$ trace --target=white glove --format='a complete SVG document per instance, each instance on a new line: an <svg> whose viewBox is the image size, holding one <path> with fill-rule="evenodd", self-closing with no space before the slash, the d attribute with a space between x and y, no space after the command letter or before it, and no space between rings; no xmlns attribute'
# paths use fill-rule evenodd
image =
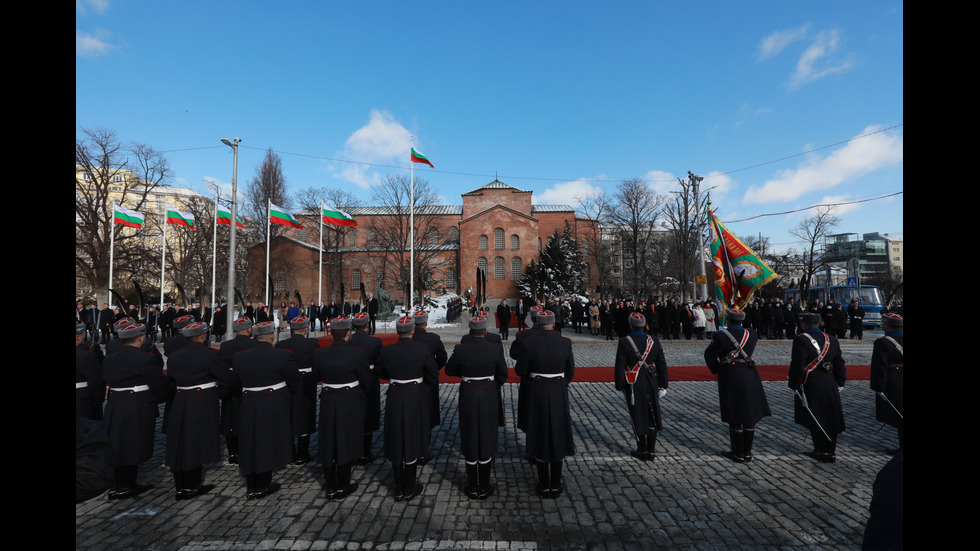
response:
<svg viewBox="0 0 980 551"><path fill-rule="evenodd" d="M842 387L841 385L839 388L838 386L839 393L842 393L844 389L843 385Z"/></svg>
<svg viewBox="0 0 980 551"><path fill-rule="evenodd" d="M625 392L626 391L620 391L621 396L624 400L626 399Z"/></svg>
<svg viewBox="0 0 980 551"><path fill-rule="evenodd" d="M658 398L662 398L666 395L667 391L668 390L664 388L660 388L659 390L658 388Z"/></svg>

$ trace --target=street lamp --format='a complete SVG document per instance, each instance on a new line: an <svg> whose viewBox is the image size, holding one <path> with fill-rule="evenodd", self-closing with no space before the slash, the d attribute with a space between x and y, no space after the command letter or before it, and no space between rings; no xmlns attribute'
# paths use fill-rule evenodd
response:
<svg viewBox="0 0 980 551"><path fill-rule="evenodd" d="M689 171L689 179L692 183L694 188L695 208L695 222L697 226L697 234L698 242L700 274L702 282L700 287L701 301L707 300L707 289L705 268L704 245L702 238L700 211L699 184L703 181L703 177L696 175Z"/></svg>
<svg viewBox="0 0 980 551"><path fill-rule="evenodd" d="M234 307L235 269L237 213L237 180L238 146L240 138L234 136L233 140L221 139L222 143L232 148L234 153L231 200L231 213L228 270L226 325L225 340L233 339Z"/></svg>

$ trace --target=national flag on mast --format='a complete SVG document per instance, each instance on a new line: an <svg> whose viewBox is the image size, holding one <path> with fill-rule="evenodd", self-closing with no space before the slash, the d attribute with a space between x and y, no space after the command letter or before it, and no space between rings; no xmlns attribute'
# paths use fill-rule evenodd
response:
<svg viewBox="0 0 980 551"><path fill-rule="evenodd" d="M349 226L354 227L358 225L354 217L342 210L333 207L325 206L323 208L322 219L323 223L344 226Z"/></svg>
<svg viewBox="0 0 980 551"><path fill-rule="evenodd" d="M711 249L716 297L725 311L732 306L744 310L755 290L778 277L763 261L717 219L713 212L709 210L709 218L712 235ZM724 317L724 312L719 313Z"/></svg>
<svg viewBox="0 0 980 551"><path fill-rule="evenodd" d="M434 169L434 165L430 162L426 156L416 151L413 146L411 149L411 161L416 163L420 163L427 164Z"/></svg>
<svg viewBox="0 0 980 551"><path fill-rule="evenodd" d="M188 227L193 231L194 231L195 218L193 214L180 211L168 205L166 219L166 224L178 225Z"/></svg>
<svg viewBox="0 0 980 551"><path fill-rule="evenodd" d="M287 212L281 207L270 203L270 223L283 225L297 229L302 229L302 226L294 216Z"/></svg>
<svg viewBox="0 0 980 551"><path fill-rule="evenodd" d="M231 225L231 215L230 211L219 206L217 210L216 220L216 224L221 225ZM236 226L240 228L245 229L245 227L240 218L236 216Z"/></svg>
<svg viewBox="0 0 980 551"><path fill-rule="evenodd" d="M137 229L141 228L144 221L144 215L136 211L123 208L119 206L114 207L113 221L114 223Z"/></svg>

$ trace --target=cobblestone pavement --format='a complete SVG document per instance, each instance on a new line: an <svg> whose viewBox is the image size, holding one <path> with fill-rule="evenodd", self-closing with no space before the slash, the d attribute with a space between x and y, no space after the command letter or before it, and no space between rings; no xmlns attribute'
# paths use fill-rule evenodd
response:
<svg viewBox="0 0 980 551"><path fill-rule="evenodd" d="M645 463L628 456L633 440L625 407L611 383L573 383L570 389L576 454L565 461L566 494L551 501L535 496L536 471L523 460L524 435L516 430L517 385L505 385L503 394L507 418L495 466L496 493L485 501L471 501L460 491L465 479L457 425L457 384L441 385L443 424L433 432L433 460L419 470L424 492L410 502L395 502L389 495L393 483L391 465L380 460L353 470L360 489L341 502L324 499L321 465L291 466L273 475L283 488L263 500L245 501L244 480L235 465L219 464L206 468L206 482L216 485L210 493L190 501L174 501L171 475L163 464L165 440L158 427L154 458L140 467L140 481L156 486L133 500L109 501L104 495L76 506L76 549L216 550L221 549L347 550L520 549L859 549L876 473L890 457L882 450L896 445L894 431L874 421L873 397L866 381L854 381L842 394L848 430L840 436L836 464L820 464L802 454L811 447L807 430L792 423L792 395L783 381L763 383L774 415L758 424L753 463L735 464L720 456L728 447L727 427L720 422L715 382L676 382L662 402L666 426L658 441L656 461ZM612 343L575 343L577 364L611 365ZM668 342L668 363L695 366L705 343ZM789 341L773 343L772 357L788 361ZM870 355L871 339L845 345L845 359L849 349ZM381 454L381 432L374 439L374 456Z"/></svg>

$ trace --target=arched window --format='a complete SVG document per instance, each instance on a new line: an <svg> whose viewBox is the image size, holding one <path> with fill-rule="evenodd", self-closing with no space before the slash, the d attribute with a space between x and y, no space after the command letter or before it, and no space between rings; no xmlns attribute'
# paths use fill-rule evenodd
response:
<svg viewBox="0 0 980 551"><path fill-rule="evenodd" d="M496 228L494 231L495 250L504 250L504 231L500 228Z"/></svg>
<svg viewBox="0 0 980 551"><path fill-rule="evenodd" d="M448 231L448 241L452 243L457 243L459 239L459 233L457 228L451 227Z"/></svg>
<svg viewBox="0 0 980 551"><path fill-rule="evenodd" d="M286 275L284 270L277 270L275 278L275 293L281 293L285 292L286 286Z"/></svg>
<svg viewBox="0 0 980 551"><path fill-rule="evenodd" d="M428 235L429 246L434 247L438 246L438 241L439 233L437 229L433 228L429 230Z"/></svg>
<svg viewBox="0 0 980 551"><path fill-rule="evenodd" d="M368 234L368 239L367 246L372 247L376 245L377 237L376 231L370 230Z"/></svg>
<svg viewBox="0 0 980 551"><path fill-rule="evenodd" d="M515 234L511 236L511 250L518 250L520 247L520 240L519 235Z"/></svg>
<svg viewBox="0 0 980 551"><path fill-rule="evenodd" d="M504 279L505 275L505 262L503 257L495 257L494 266L494 279Z"/></svg>
<svg viewBox="0 0 980 551"><path fill-rule="evenodd" d="M352 247L356 246L356 230L354 229L350 229L347 234L348 240L348 247Z"/></svg>
<svg viewBox="0 0 980 551"><path fill-rule="evenodd" d="M447 268L445 275L445 289L456 289L456 282L455 284L456 276L454 268Z"/></svg>
<svg viewBox="0 0 980 551"><path fill-rule="evenodd" d="M488 239L486 235L481 235L479 239L479 246L480 250L487 250L488 248Z"/></svg>
<svg viewBox="0 0 980 551"><path fill-rule="evenodd" d="M361 271L356 269L352 273L352 292L360 290L361 278Z"/></svg>
<svg viewBox="0 0 980 551"><path fill-rule="evenodd" d="M520 279L523 274L523 268L522 261L520 257L513 257L512 260L512 275L511 273L512 280L517 281Z"/></svg>

